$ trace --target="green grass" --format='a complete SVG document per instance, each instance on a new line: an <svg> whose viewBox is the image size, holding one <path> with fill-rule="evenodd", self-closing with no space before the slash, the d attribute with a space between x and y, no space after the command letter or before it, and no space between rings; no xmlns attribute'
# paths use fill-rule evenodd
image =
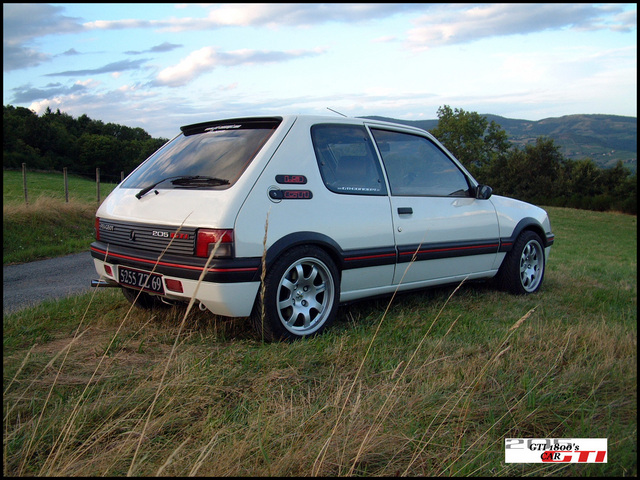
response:
<svg viewBox="0 0 640 480"><path fill-rule="evenodd" d="M41 196L65 201L64 177L61 173L27 172L27 188L29 203ZM97 189L95 179L68 174L68 190L70 199L75 199L81 202L92 203L97 207ZM23 175L20 171L3 170L3 201L11 203L24 203ZM104 200L116 184L100 182L100 200Z"/></svg>
<svg viewBox="0 0 640 480"><path fill-rule="evenodd" d="M437 476L637 476L637 217L549 207L555 239L543 289L535 296L515 297L480 283L439 288L340 307L338 320L325 335L292 343L261 343L244 319L233 320L178 308L151 312L133 310L118 290L108 289L39 306L3 317L4 475L9 476L38 475L99 476L139 475L266 476ZM504 438L608 438L608 464L504 464Z"/></svg>
<svg viewBox="0 0 640 480"><path fill-rule="evenodd" d="M94 217L98 206L95 181L75 176L68 176L69 203L65 199L63 175L54 173L27 172L28 204L24 200L22 172L3 171L3 264L18 263L87 251L94 236ZM116 184L101 184L100 191L102 201Z"/></svg>

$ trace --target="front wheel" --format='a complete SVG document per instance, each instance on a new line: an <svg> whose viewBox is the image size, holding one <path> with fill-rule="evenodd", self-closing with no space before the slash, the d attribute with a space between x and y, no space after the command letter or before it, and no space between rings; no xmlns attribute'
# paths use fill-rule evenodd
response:
<svg viewBox="0 0 640 480"><path fill-rule="evenodd" d="M525 231L519 236L514 244L513 248L506 256L498 273L497 278L500 287L515 294L528 294L536 292L540 289L544 277L545 269L545 265L544 248L540 237L535 233L531 231Z"/></svg>
<svg viewBox="0 0 640 480"><path fill-rule="evenodd" d="M335 318L339 301L340 281L338 270L330 256L322 249L311 246L302 246L291 249L276 261L266 274L263 287L259 293L252 317L253 323L261 337L269 341L284 339L290 340L318 334L330 325Z"/></svg>

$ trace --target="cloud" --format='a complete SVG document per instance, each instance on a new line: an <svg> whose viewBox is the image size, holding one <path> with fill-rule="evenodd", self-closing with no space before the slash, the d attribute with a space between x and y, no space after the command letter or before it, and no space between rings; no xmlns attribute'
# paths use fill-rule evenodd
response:
<svg viewBox="0 0 640 480"><path fill-rule="evenodd" d="M69 76L90 75L119 72L138 69L142 64L149 59L141 59L139 60L125 60L111 63L95 69L86 69L65 71L46 74L45 76Z"/></svg>
<svg viewBox="0 0 640 480"><path fill-rule="evenodd" d="M75 50L75 48L72 48L62 53L61 55L66 56L71 56L80 55L82 54Z"/></svg>
<svg viewBox="0 0 640 480"><path fill-rule="evenodd" d="M77 18L65 16L61 14L64 8L45 4L3 4L3 71L8 71L35 66L50 60L51 56L41 52L28 44L36 38L52 34L80 32L84 28Z"/></svg>
<svg viewBox="0 0 640 480"><path fill-rule="evenodd" d="M410 32L411 42L418 44L428 43L432 46L466 42L489 36L523 34L553 29L607 29L627 32L636 28L637 15L635 10L630 11L620 4L434 4L412 3L282 3L243 4L223 4L201 5L208 13L203 17L172 18L157 20L124 19L120 20L98 20L84 23L83 28L106 30L140 28L151 28L174 32L208 30L226 27L306 27L332 22L345 24L386 19L396 15L421 12L425 15L415 22L419 25Z"/></svg>
<svg viewBox="0 0 640 480"><path fill-rule="evenodd" d="M3 4L3 39L10 39L11 43L28 41L34 38L52 34L81 32L84 28L77 17L70 17L60 14L65 8L46 4Z"/></svg>
<svg viewBox="0 0 640 480"><path fill-rule="evenodd" d="M359 3L353 4L329 3L285 4L258 4L248 5L228 4L212 9L207 20L222 25L255 26L307 26L330 22L349 23L381 19L386 19L394 15L428 8L424 4L386 3Z"/></svg>
<svg viewBox="0 0 640 480"><path fill-rule="evenodd" d="M628 32L632 31L637 29L637 10L622 12L616 15L616 20L618 20L618 24L610 28L615 31Z"/></svg>
<svg viewBox="0 0 640 480"><path fill-rule="evenodd" d="M174 49L182 47L184 45L178 44L172 44L168 42L164 42L161 44L153 47L148 51L153 53L170 51Z"/></svg>
<svg viewBox="0 0 640 480"><path fill-rule="evenodd" d="M413 50L421 50L434 47L472 42L480 39L499 36L520 35L544 31L569 29L586 30L609 29L615 31L628 31L636 26L636 12L624 12L620 6L610 5L598 6L590 4L553 4L480 4L473 6L462 4L453 4L435 9L415 21L416 27L408 31L407 44Z"/></svg>
<svg viewBox="0 0 640 480"><path fill-rule="evenodd" d="M201 75L210 71L219 66L234 66L248 64L280 62L304 57L315 56L324 52L320 49L308 50L274 51L252 50L240 50L228 52L219 52L213 47L205 47L191 53L177 64L161 71L156 78L155 84L173 87L177 87L185 85Z"/></svg>
<svg viewBox="0 0 640 480"><path fill-rule="evenodd" d="M147 53L161 53L171 51L175 49L183 47L183 45L179 44L172 44L168 42L164 42L161 44L153 47L147 50L139 51L129 51L125 52L126 54L137 55Z"/></svg>
<svg viewBox="0 0 640 480"><path fill-rule="evenodd" d="M204 30L232 26L307 26L330 22L348 23L388 18L394 15L429 8L422 4L375 4L305 3L301 4L289 3L276 4L268 3L264 4L220 4L213 6L205 6L209 14L203 18L174 18L163 20L142 20L130 19L107 21L100 20L84 23L86 29L106 29L153 28L176 32L191 30Z"/></svg>
<svg viewBox="0 0 640 480"><path fill-rule="evenodd" d="M13 88L14 96L11 103L26 103L33 102L40 99L45 99L57 96L79 94L85 92L87 88L87 84L77 83L70 87L58 83L51 83L42 88L34 88L29 85Z"/></svg>
<svg viewBox="0 0 640 480"><path fill-rule="evenodd" d="M179 96L173 96L159 95L150 91L134 87L126 87L122 86L116 89L99 91L88 89L82 92L54 95L52 90L52 95L39 101L34 101L28 105L29 109L40 115L49 107L54 111L58 109L75 117L85 114L91 118L100 120L106 123L111 122L132 127L142 127L153 136L170 138L179 133L179 126L194 122L192 118L203 114L198 110L203 106L199 104L194 107L187 99ZM181 108L176 109L177 103Z"/></svg>
<svg viewBox="0 0 640 480"><path fill-rule="evenodd" d="M9 45L5 42L3 45L3 70L4 72L36 66L42 63L50 60L51 56L40 52L34 49L19 45Z"/></svg>

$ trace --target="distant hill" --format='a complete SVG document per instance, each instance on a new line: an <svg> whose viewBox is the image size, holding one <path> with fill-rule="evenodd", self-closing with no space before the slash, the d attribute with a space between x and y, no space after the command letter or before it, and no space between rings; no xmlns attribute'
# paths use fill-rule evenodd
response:
<svg viewBox="0 0 640 480"><path fill-rule="evenodd" d="M551 118L535 121L512 119L490 114L479 114L489 121L494 121L505 130L511 143L520 147L535 142L538 137L545 136L553 139L555 144L560 147L562 154L568 159L575 160L590 158L603 168L613 167L619 159L633 172L637 172L637 117L593 114L568 115L556 118ZM438 124L438 119L417 121L394 119L385 117L371 116L366 118L384 120L418 127L427 130L433 130Z"/></svg>

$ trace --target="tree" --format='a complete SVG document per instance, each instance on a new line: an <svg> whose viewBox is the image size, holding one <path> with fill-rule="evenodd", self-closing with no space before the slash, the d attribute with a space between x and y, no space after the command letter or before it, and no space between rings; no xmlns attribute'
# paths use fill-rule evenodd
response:
<svg viewBox="0 0 640 480"><path fill-rule="evenodd" d="M618 161L613 168L602 170L602 186L603 194L607 196L609 200L606 205L606 209L614 209L614 210L637 214L637 174L631 175L630 169L625 168L622 161Z"/></svg>
<svg viewBox="0 0 640 480"><path fill-rule="evenodd" d="M560 147L555 145L553 139L540 137L535 144L526 145L523 149L517 148L513 149L504 157L490 165L488 176L491 180L493 189L502 195L512 196L525 201L548 204L549 201L562 195L565 191L564 158L560 152Z"/></svg>
<svg viewBox="0 0 640 480"><path fill-rule="evenodd" d="M578 208L587 208L594 197L601 193L602 186L601 177L602 171L591 158L568 161L565 164L565 171L564 175L566 182L562 205Z"/></svg>
<svg viewBox="0 0 640 480"><path fill-rule="evenodd" d="M122 156L123 148L115 138L109 136L103 135L85 133L79 138L80 159L83 169L83 173L92 173L96 167L101 168L101 173L111 175L121 171L124 163Z"/></svg>
<svg viewBox="0 0 640 480"><path fill-rule="evenodd" d="M467 112L462 109L452 110L450 106L444 105L437 110L439 120L437 127L431 130L432 134L441 141L450 152L475 176L481 176L485 168L502 156L509 150L511 146L507 139L507 133L494 121L488 122L486 118L475 112Z"/></svg>

